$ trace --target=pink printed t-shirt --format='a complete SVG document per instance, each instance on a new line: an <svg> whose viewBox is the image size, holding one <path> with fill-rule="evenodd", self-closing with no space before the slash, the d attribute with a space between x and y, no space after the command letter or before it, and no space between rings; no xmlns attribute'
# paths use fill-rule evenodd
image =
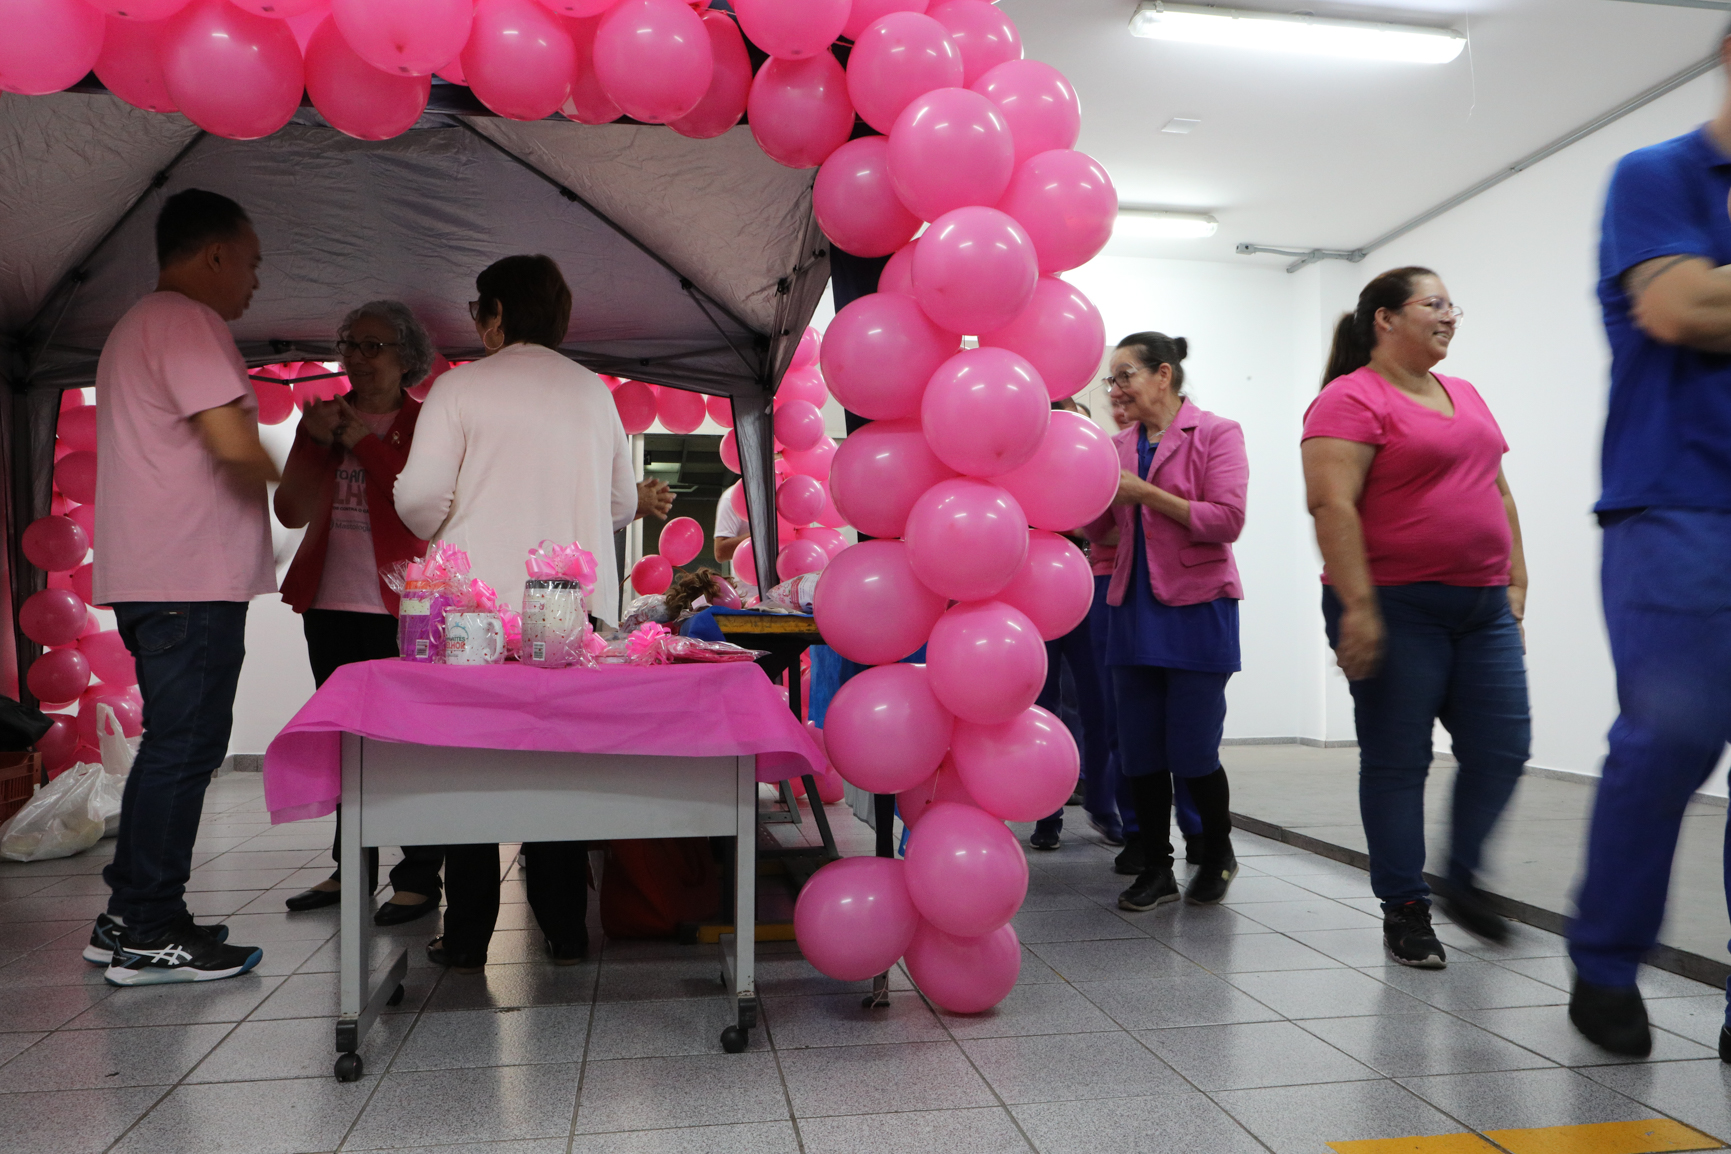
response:
<svg viewBox="0 0 1731 1154"><path fill-rule="evenodd" d="M177 292L155 292L138 301L116 324L103 347L96 378L98 453L96 520L101 547L94 556L94 594L99 603L146 601L242 601L277 590L264 487L239 485L210 455L191 417L240 399L242 411L256 423L257 405L244 364L228 328L215 311Z"/></svg>
<svg viewBox="0 0 1731 1154"><path fill-rule="evenodd" d="M1378 586L1432 582L1481 588L1509 584L1512 543L1510 526L1496 482L1507 445L1492 414L1472 385L1461 379L1436 375L1456 410L1452 418L1418 403L1367 367L1331 381L1306 412L1303 438L1330 437L1377 446L1358 504L1372 580Z"/></svg>
<svg viewBox="0 0 1731 1154"><path fill-rule="evenodd" d="M348 451L337 468L329 537L320 585L312 607L316 609L385 614L389 612L380 593L377 559L374 549L366 488L366 470L353 453ZM381 438L388 434L399 413L374 414L356 411L371 435Z"/></svg>

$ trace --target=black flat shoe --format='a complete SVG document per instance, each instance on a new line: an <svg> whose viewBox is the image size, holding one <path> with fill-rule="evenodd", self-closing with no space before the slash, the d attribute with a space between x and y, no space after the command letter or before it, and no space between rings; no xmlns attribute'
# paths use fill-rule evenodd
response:
<svg viewBox="0 0 1731 1154"><path fill-rule="evenodd" d="M544 938L544 951L553 965L561 967L577 966L585 960L588 952L588 937L586 929L579 940L561 945L556 943L550 938Z"/></svg>
<svg viewBox="0 0 1731 1154"><path fill-rule="evenodd" d="M332 890L309 889L285 900L285 906L291 912L305 912L339 904L341 900L341 890Z"/></svg>
<svg viewBox="0 0 1731 1154"><path fill-rule="evenodd" d="M419 919L437 911L440 905L439 898L428 898L417 904L384 903L375 912L373 920L376 926L387 927L405 924Z"/></svg>
<svg viewBox="0 0 1731 1154"><path fill-rule="evenodd" d="M456 954L446 951L443 936L431 940L427 947L427 957L431 963L449 968L454 973L465 975L475 975L483 972L486 964L486 958L484 954L477 956Z"/></svg>
<svg viewBox="0 0 1731 1154"><path fill-rule="evenodd" d="M1141 912L1153 909L1160 905L1177 901L1180 895L1173 871L1169 868L1147 871L1137 877L1136 881L1118 896L1118 904L1121 909Z"/></svg>
<svg viewBox="0 0 1731 1154"><path fill-rule="evenodd" d="M1583 981L1577 976L1569 1005L1569 1018L1579 1032L1590 1041L1609 1052L1623 1056L1644 1058L1650 1055L1652 1047L1651 1029L1641 995L1635 987L1620 988L1599 986ZM1722 1033L1721 1048L1725 1045Z"/></svg>

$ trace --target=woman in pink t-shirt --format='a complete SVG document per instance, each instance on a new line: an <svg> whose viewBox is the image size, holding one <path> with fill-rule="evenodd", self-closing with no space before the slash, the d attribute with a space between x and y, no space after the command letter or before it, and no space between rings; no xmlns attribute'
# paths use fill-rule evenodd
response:
<svg viewBox="0 0 1731 1154"><path fill-rule="evenodd" d="M1436 720L1448 730L1459 766L1454 785L1450 861L1440 895L1452 920L1484 938L1502 941L1507 929L1475 883L1484 842L1512 794L1530 750L1530 720L1520 621L1525 612L1526 572L1515 504L1500 463L1508 447L1485 402L1468 382L1431 372L1447 353L1462 315L1434 271L1403 267L1373 279L1337 328L1324 388L1305 416L1302 450L1309 504L1325 564L1323 604L1327 636L1351 685L1360 755L1360 804L1369 853L1372 888L1384 908L1384 942L1395 962L1425 968L1444 967L1447 955L1431 929L1425 865L1424 793Z"/></svg>

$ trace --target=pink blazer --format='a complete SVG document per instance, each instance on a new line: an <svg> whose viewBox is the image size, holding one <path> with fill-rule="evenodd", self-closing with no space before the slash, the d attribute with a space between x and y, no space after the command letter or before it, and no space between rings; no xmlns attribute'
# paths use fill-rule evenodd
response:
<svg viewBox="0 0 1731 1154"><path fill-rule="evenodd" d="M1242 599L1243 593L1230 545L1240 536L1245 518L1248 464L1241 425L1203 410L1186 400L1162 439L1145 480L1191 502L1189 528L1144 506L1115 505L1084 530L1091 541L1105 538L1115 526L1121 535L1106 600L1113 606L1122 605L1134 570L1132 513L1141 513L1152 593L1161 603L1175 606L1197 604L1223 597ZM1114 437L1123 470L1138 472L1136 426Z"/></svg>

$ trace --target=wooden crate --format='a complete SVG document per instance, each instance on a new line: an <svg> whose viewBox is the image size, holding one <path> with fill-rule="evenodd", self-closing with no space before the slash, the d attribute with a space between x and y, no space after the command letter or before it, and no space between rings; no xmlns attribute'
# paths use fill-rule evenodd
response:
<svg viewBox="0 0 1731 1154"><path fill-rule="evenodd" d="M0 752L0 823L10 819L31 797L41 777L41 754L33 752Z"/></svg>

